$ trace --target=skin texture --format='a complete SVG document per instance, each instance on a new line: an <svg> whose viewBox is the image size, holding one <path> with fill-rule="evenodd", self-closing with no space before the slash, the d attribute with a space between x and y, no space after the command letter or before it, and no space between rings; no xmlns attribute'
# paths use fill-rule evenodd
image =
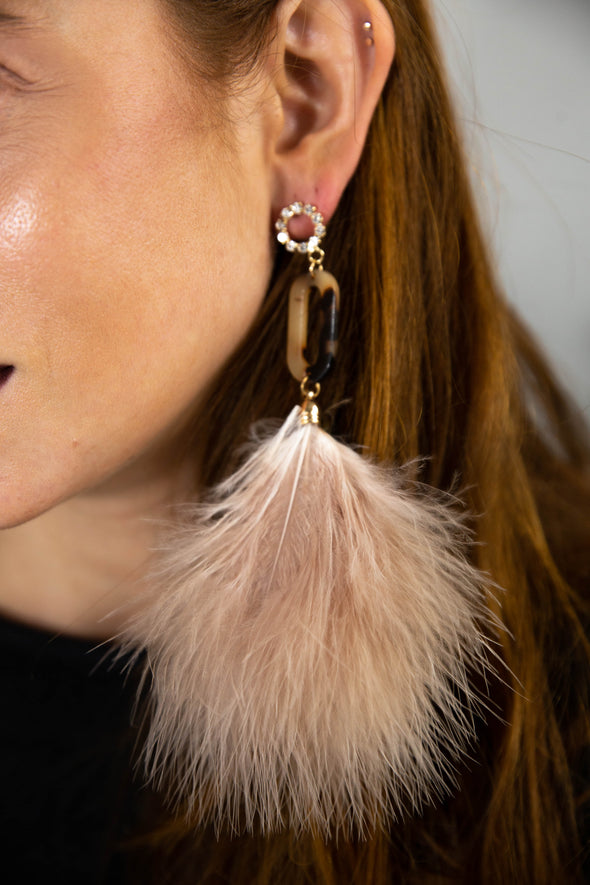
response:
<svg viewBox="0 0 590 885"><path fill-rule="evenodd" d="M189 77L175 54L158 0L1 0L0 5L0 365L15 367L0 391L0 606L8 613L49 627L101 635L114 632L99 620L140 589L147 553L156 536L153 523L182 492L185 465L177 462L178 436L213 378L246 333L264 297L272 265L272 223L280 208L296 198L315 199L328 219L357 163L370 117L392 59L393 39L383 41L383 58L370 51L358 59L360 21L380 11L352 0L339 11L327 0L309 4L290 0L281 5L276 42L264 65L227 98L223 115L211 104L209 92ZM286 53L317 56L314 83L292 81L281 61ZM20 23L5 21L6 13L23 17Z"/></svg>
<svg viewBox="0 0 590 885"><path fill-rule="evenodd" d="M203 100L200 105L172 57L154 2L78 1L27 5L31 27L3 27L0 33L0 313L0 362L16 367L0 393L0 518L2 526L23 525L0 537L0 573L4 610L36 622L92 633L94 621L126 598L124 575L136 579L154 531L144 523L171 499L178 473L173 444L188 411L248 328L263 297L270 267L268 173L263 139L250 138L251 130L236 131L229 147L225 129ZM239 107L233 117L244 120L252 108ZM81 616L105 592L105 604Z"/></svg>
<svg viewBox="0 0 590 885"><path fill-rule="evenodd" d="M172 65L153 2L45 3L51 15L37 30L17 29L2 41L3 63L27 83L2 70L0 81L0 286L2 291L0 361L16 367L2 394L0 509L4 525L22 520L151 456L160 442L169 437L195 399L239 341L259 306L269 273L268 210L256 182L268 178L261 144L252 144L248 132L231 151L222 144L219 122L205 106L196 109L185 79Z"/></svg>

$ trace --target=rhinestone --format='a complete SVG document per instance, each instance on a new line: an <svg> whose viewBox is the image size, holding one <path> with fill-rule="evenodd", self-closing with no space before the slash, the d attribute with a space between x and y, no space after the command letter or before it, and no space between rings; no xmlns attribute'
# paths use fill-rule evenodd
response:
<svg viewBox="0 0 590 885"><path fill-rule="evenodd" d="M291 253L295 252L312 256L310 260L314 260L313 256L321 253L320 242L326 232L326 227L323 221L322 213L313 204L296 201L289 206L282 209L275 225L277 233L277 240ZM313 235L302 241L294 240L289 232L288 225L290 218L301 215L305 215L310 218L314 226Z"/></svg>

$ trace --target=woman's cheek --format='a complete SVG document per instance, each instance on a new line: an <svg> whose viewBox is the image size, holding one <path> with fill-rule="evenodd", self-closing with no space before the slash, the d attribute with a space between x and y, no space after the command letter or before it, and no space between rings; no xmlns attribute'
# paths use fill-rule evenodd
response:
<svg viewBox="0 0 590 885"><path fill-rule="evenodd" d="M36 330L40 312L35 299L43 233L43 214L38 190L29 186L12 186L8 176L0 184L0 364L15 363L18 370L22 371L30 360L24 355L36 350L40 343Z"/></svg>
<svg viewBox="0 0 590 885"><path fill-rule="evenodd" d="M0 206L0 246L3 261L19 255L26 251L38 227L39 212L34 193L24 191L16 193L6 204Z"/></svg>

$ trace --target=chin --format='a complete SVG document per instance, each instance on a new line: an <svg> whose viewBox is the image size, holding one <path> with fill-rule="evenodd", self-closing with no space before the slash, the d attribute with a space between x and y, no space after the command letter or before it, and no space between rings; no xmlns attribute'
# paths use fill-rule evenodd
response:
<svg viewBox="0 0 590 885"><path fill-rule="evenodd" d="M51 510L68 497L67 493L61 494L48 494L47 490L39 490L23 488L21 484L21 488L17 490L3 487L0 491L0 530L10 529L25 524Z"/></svg>
<svg viewBox="0 0 590 885"><path fill-rule="evenodd" d="M22 461L15 460L8 466L0 463L0 529L7 529L21 525L37 518L97 483L96 471L83 470L83 465L63 452L45 451L38 451Z"/></svg>

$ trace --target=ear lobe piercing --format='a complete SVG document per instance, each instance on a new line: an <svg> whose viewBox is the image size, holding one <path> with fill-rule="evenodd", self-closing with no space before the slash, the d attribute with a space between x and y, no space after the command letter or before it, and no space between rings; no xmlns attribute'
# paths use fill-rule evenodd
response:
<svg viewBox="0 0 590 885"><path fill-rule="evenodd" d="M364 38L365 45L368 47L374 46L375 40L374 41L373 27L372 22L367 20L363 22L362 27Z"/></svg>

